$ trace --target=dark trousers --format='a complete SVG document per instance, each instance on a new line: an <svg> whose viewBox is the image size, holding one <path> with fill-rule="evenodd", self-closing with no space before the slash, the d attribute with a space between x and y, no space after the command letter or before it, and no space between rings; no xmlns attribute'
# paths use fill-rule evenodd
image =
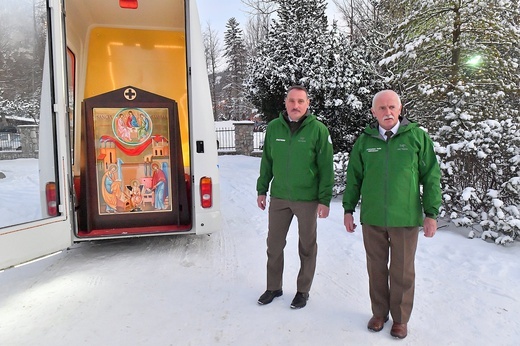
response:
<svg viewBox="0 0 520 346"><path fill-rule="evenodd" d="M316 267L317 245L317 210L318 202L294 202L275 198L271 198L269 206L269 213L267 245L267 290L274 290L281 289L283 284L284 252L287 234L293 217L296 216L298 221L299 242L298 246L300 261L300 268L297 280L297 292L309 293L311 287Z"/></svg>
<svg viewBox="0 0 520 346"><path fill-rule="evenodd" d="M408 323L413 307L415 283L415 255L417 246L419 227L394 227L388 228L368 225L364 224L362 228L367 261L367 267L369 278L369 290L373 315L383 317L391 313L394 322L403 323ZM390 266L388 264L390 258Z"/></svg>

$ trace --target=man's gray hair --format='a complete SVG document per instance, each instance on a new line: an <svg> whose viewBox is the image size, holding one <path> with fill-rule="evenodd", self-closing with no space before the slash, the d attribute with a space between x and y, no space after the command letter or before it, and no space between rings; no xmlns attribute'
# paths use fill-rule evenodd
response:
<svg viewBox="0 0 520 346"><path fill-rule="evenodd" d="M375 101L381 94L385 93L390 92L394 93L397 97L400 106L402 104L401 101L399 94L398 95L395 91L388 89L384 90L382 90L376 93L373 98L372 101L372 107L373 109L375 105Z"/></svg>

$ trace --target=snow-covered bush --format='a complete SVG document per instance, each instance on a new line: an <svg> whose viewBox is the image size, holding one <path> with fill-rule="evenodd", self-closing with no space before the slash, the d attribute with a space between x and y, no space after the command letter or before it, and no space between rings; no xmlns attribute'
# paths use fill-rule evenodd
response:
<svg viewBox="0 0 520 346"><path fill-rule="evenodd" d="M480 224L485 231L492 230L499 233L496 237L488 234L487 236L491 237L498 243L512 242L516 239L520 239L520 213L519 209L520 201L520 177L515 177L501 185L501 191L489 190L485 204L487 212L483 213Z"/></svg>
<svg viewBox="0 0 520 346"><path fill-rule="evenodd" d="M491 121L487 120L476 124L471 131L466 130L464 140L456 144L450 144L443 148L436 148L441 160L443 195L443 208L450 212L450 217L454 223L460 226L480 225L483 230L482 239L492 239L498 244L504 244L520 238L520 213L518 207L520 203L520 171L519 167L520 147L520 119L509 118L501 121Z"/></svg>
<svg viewBox="0 0 520 346"><path fill-rule="evenodd" d="M345 190L346 178L346 173L349 157L348 153L341 153L341 152L334 155L333 160L335 176L333 191L333 196L337 196L342 194Z"/></svg>

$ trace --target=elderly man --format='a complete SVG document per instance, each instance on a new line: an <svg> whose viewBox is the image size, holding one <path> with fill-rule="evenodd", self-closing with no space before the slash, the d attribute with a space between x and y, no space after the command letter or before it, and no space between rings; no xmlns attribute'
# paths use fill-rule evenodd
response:
<svg viewBox="0 0 520 346"><path fill-rule="evenodd" d="M361 196L361 212L360 216L369 278L369 290L373 315L368 324L368 329L377 332L383 329L390 312L393 320L391 335L401 339L407 337L407 324L410 318L414 299L415 277L414 259L418 240L419 226L423 226L425 237L433 237L437 228L436 218L441 204L440 169L433 148L433 143L427 134L414 123L401 116L402 105L398 94L390 90L378 92L374 97L371 111L377 121L367 127L357 140L351 152L347 170L346 185L343 198L344 224L348 232L354 232L355 228L353 213Z"/></svg>

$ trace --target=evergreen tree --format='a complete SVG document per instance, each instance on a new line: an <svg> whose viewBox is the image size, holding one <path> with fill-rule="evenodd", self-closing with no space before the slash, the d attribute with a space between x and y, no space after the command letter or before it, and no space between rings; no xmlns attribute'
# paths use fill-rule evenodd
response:
<svg viewBox="0 0 520 346"><path fill-rule="evenodd" d="M331 42L328 59L330 68L324 74L314 90L323 99L318 102L323 121L329 128L336 152L350 152L355 141L367 124L373 120L370 110L373 94L378 91L384 89L383 79L377 75L377 68L370 60L371 56L370 49L363 40L356 40L352 41L345 35L340 35L334 23L330 36Z"/></svg>
<svg viewBox="0 0 520 346"><path fill-rule="evenodd" d="M311 91L313 76L321 73L328 64L321 55L328 47L327 17L325 15L325 1L317 0L296 1L292 0L278 0L278 17L272 25L267 39L260 43L255 56L249 66L249 74L248 85L252 101L268 121L278 116L279 111L283 108L283 101L287 88L294 84L304 85ZM311 107L315 108L314 98Z"/></svg>
<svg viewBox="0 0 520 346"><path fill-rule="evenodd" d="M330 28L325 14L326 0L279 0L278 17L271 27L268 38L259 45L257 54L249 63L247 84L252 102L268 121L276 117L283 108L284 97L288 87L294 84L304 85L309 91L311 99L311 109L329 127L336 152L349 149L360 130L368 121L374 74L370 64L365 62L357 49L351 49L350 43L339 32L335 24Z"/></svg>
<svg viewBox="0 0 520 346"><path fill-rule="evenodd" d="M226 30L224 38L225 45L224 52L224 56L227 62L227 67L224 74L224 82L225 104L224 109L228 119L243 120L250 117L251 109L246 98L244 85L245 71L247 63L247 54L244 43L243 34L235 17L229 19L226 25Z"/></svg>

